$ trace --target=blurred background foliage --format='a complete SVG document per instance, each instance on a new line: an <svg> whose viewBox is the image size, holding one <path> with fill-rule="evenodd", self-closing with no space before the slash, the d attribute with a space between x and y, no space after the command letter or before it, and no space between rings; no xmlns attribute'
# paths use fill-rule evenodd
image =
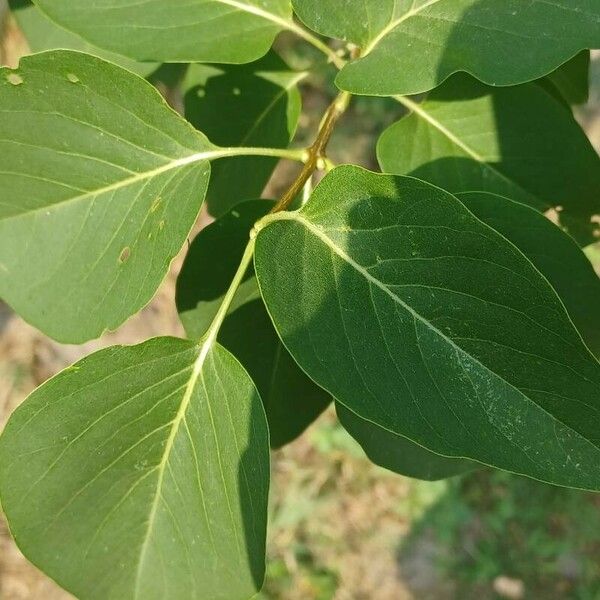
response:
<svg viewBox="0 0 600 600"><path fill-rule="evenodd" d="M548 600L559 599L600 600L600 495L557 488L489 469L441 482L422 482L400 477L371 464L357 444L341 429L331 409L294 444L274 453L267 582L258 600L484 600L498 598ZM175 279L181 264L180 259L153 302L116 332L81 347L59 345L41 336L0 303L0 429L13 408L35 387L69 363L98 348L117 343L134 343L158 334L183 335L172 302ZM379 133L402 114L402 108L390 99L357 98L333 139L330 150L336 163L353 162L376 169L374 145ZM0 520L0 600L62 600L69 597L27 562L12 543L5 524ZM303 93L304 110L297 139L299 144L309 141L334 91L331 72L325 66L305 82ZM600 53L593 55L589 104L577 109L577 116L598 150L600 146ZM6 24L0 47L0 63L14 64L27 47L13 22ZM307 68L318 56L284 35L278 42L278 51L297 69ZM287 184L296 167L285 162L279 166L264 195L274 198ZM600 246L587 250L600 273Z"/></svg>

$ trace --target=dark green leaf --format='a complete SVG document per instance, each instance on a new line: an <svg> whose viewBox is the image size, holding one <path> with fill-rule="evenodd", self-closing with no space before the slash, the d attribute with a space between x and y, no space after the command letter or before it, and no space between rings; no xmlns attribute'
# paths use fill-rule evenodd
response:
<svg viewBox="0 0 600 600"><path fill-rule="evenodd" d="M93 4L86 0L35 0L36 4L55 22L99 47L137 60L167 62L211 62L240 63L251 62L266 54L278 32L291 26L290 0L168 0L153 0L135 4L128 0L95 0Z"/></svg>
<svg viewBox="0 0 600 600"><path fill-rule="evenodd" d="M526 206L494 194L483 192L464 192L456 195L478 218L497 231L518 247L521 251L549 281L564 304L572 320L590 349L600 357L600 280L586 256L570 236L566 234L543 215Z"/></svg>
<svg viewBox="0 0 600 600"><path fill-rule="evenodd" d="M292 356L312 378L352 412L441 456L466 458L556 484L600 490L600 365L583 343L552 286L514 245L474 216L460 201L445 191L414 178L379 175L349 166L335 169L321 183L306 206L296 213L279 213L259 222L255 264L261 291L276 328Z"/></svg>
<svg viewBox="0 0 600 600"><path fill-rule="evenodd" d="M159 65L155 63L139 63L110 52L103 51L88 43L78 36L55 24L46 16L29 0L7 0L17 22L27 41L29 47L32 52L38 52L55 49L68 49L86 52L116 63L143 76L149 76Z"/></svg>
<svg viewBox="0 0 600 600"><path fill-rule="evenodd" d="M336 412L341 423L348 432L358 441L369 458L372 462L391 471L405 476L423 480L432 481L448 478L471 471L481 466L476 463L463 459L447 458L431 452L404 437L393 433L375 424L360 417L336 401Z"/></svg>
<svg viewBox="0 0 600 600"><path fill-rule="evenodd" d="M455 76L443 86L431 93L425 102L418 104L406 98L398 98L411 109L413 113L389 127L378 142L378 158L383 170L395 174L412 174L453 192L472 191L490 191L544 210L554 207L560 211L560 222L582 244L594 242L595 220L600 213L600 159L582 130L569 111L538 85L532 84L510 88L489 88L466 76Z"/></svg>
<svg viewBox="0 0 600 600"><path fill-rule="evenodd" d="M192 65L184 82L185 102L185 116L196 128L202 131L215 143L221 146L257 146L283 148L288 146L295 133L301 110L301 100L297 85L307 74L292 72L273 51L263 59L247 65L226 67L203 65ZM212 215L220 216L241 200L260 197L277 163L277 159L262 157L237 157L217 161L214 165L206 201Z"/></svg>
<svg viewBox="0 0 600 600"><path fill-rule="evenodd" d="M241 361L253 379L263 400L269 423L271 446L278 448L294 440L327 408L332 398L314 383L299 369L277 336L260 295L252 269L239 289L219 333L219 341ZM177 306L187 334L192 338L201 338L213 320L239 264L254 224L272 208L272 202L257 200L239 204L231 212L203 230L191 245L177 283Z"/></svg>
<svg viewBox="0 0 600 600"><path fill-rule="evenodd" d="M367 29L368 35L353 40L363 44L363 56L344 67L336 81L342 89L355 93L373 95L415 94L433 89L456 71L466 71L489 85L512 85L543 77L583 50L600 47L600 7L597 0L529 0L373 0L361 0L349 15L357 19L361 13L375 17ZM344 30L355 35L356 27L350 28L345 23L335 24L340 6L339 0L295 0L296 11L310 18L310 24L318 31L335 33ZM381 20L385 14L385 24L382 28Z"/></svg>
<svg viewBox="0 0 600 600"><path fill-rule="evenodd" d="M546 89L561 99L569 105L583 104L588 101L589 95L589 89L590 51L584 51L579 54L543 79L541 81L544 85L547 81Z"/></svg>
<svg viewBox="0 0 600 600"><path fill-rule="evenodd" d="M15 411L0 439L0 489L2 504L16 542L30 560L78 598L105 600L109 598L246 600L254 596L263 582L269 472L268 429L258 393L243 367L224 349L207 341L200 345L169 338L158 338L138 346L109 348L86 358L40 387Z"/></svg>

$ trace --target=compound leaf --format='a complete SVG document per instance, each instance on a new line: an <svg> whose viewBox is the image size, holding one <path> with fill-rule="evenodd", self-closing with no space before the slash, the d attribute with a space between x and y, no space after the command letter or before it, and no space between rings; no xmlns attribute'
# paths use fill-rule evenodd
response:
<svg viewBox="0 0 600 600"><path fill-rule="evenodd" d="M296 438L330 405L331 397L308 378L295 363L276 334L261 297L252 269L240 286L219 333L219 342L235 355L247 369L258 389L263 400L269 423L271 446L278 449ZM238 266L254 224L272 208L272 202L256 200L237 205L231 212L201 231L190 247L177 282L177 307L186 332L193 340L203 336L214 318Z"/></svg>
<svg viewBox="0 0 600 600"><path fill-rule="evenodd" d="M369 35L353 39L364 46L362 56L346 65L337 78L338 87L354 93L372 95L416 94L435 88L453 73L460 71L468 72L489 85L512 85L536 79L549 73L583 50L600 47L600 8L596 0L557 0L551 3L544 0L393 0L361 0L353 10L348 12L349 18L359 18L361 12L374 18L367 29ZM344 4L336 0L295 0L296 11L318 30L334 33L332 26L339 31L343 23L334 27L333 22ZM357 25L345 31L356 36ZM382 27L381 19L385 14L385 23Z"/></svg>
<svg viewBox="0 0 600 600"><path fill-rule="evenodd" d="M556 484L600 490L600 365L581 340L554 289L518 248L473 215L457 198L419 179L374 174L352 166L336 168L321 183L306 206L296 213L278 213L259 222L255 263L260 289L276 328L294 358L314 381L355 414L443 456L465 458Z"/></svg>
<svg viewBox="0 0 600 600"><path fill-rule="evenodd" d="M538 85L533 83L511 88L490 88L467 76L458 75L430 94L420 105L406 98L398 98L412 110L411 114L389 127L380 138L377 151L380 164L385 173L410 174L433 183L454 193L465 191L489 191L543 210L554 208L558 210L561 224L583 245L595 241L595 221L600 213L600 159L579 125L561 103Z"/></svg>
<svg viewBox="0 0 600 600"><path fill-rule="evenodd" d="M409 477L429 481L444 479L469 472L481 466L474 462L462 459L444 457L429 451L404 437L395 434L367 420L363 419L340 403L336 402L336 412L341 424L359 443L371 461L375 464L394 472Z"/></svg>
<svg viewBox="0 0 600 600"><path fill-rule="evenodd" d="M289 0L168 0L152 0L141 3L133 3L128 0L99 0L92 4L87 0L35 0L36 4L55 22L101 48L141 61L178 62L211 62L240 63L251 62L266 54L277 34L291 25L291 9Z"/></svg>
<svg viewBox="0 0 600 600"><path fill-rule="evenodd" d="M86 42L78 36L53 23L46 15L29 0L9 0L8 3L19 27L26 38L29 49L33 52L38 52L55 49L67 49L81 51L95 55L120 65L143 76L148 76L157 69L158 63L140 63L109 52L104 51Z"/></svg>
<svg viewBox="0 0 600 600"><path fill-rule="evenodd" d="M265 540L269 478L269 449L266 419L256 388L240 364L222 347L206 342L199 345L171 338L158 338L137 346L109 348L87 357L40 387L14 412L0 439L0 491L2 504L16 542L30 560L80 599L135 598L171 598L248 600L261 588L264 572Z"/></svg>
<svg viewBox="0 0 600 600"><path fill-rule="evenodd" d="M217 148L173 111L149 83L114 65L89 55L67 51L53 51L24 58L18 70L0 69L0 190L0 295L25 319L59 341L78 343L99 336L104 330L116 327L150 300L195 222L209 181L210 159L221 155Z"/></svg>
<svg viewBox="0 0 600 600"><path fill-rule="evenodd" d="M185 116L196 128L203 132L215 143L221 146L254 146L284 148L288 146L295 133L301 110L301 99L297 84L306 76L306 72L292 72L279 56L272 52L259 61L242 66L192 65L183 84L184 92ZM217 160L213 166L207 197L207 205L212 215L219 217L240 201L260 197L277 163L277 159L266 157L236 157Z"/></svg>

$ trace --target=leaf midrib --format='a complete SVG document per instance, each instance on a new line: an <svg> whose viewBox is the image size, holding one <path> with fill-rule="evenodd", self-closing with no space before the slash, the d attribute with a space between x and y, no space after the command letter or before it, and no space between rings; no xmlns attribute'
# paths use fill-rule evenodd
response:
<svg viewBox="0 0 600 600"><path fill-rule="evenodd" d="M318 227L311 222L298 212L279 212L266 218L259 229L267 228L273 222L286 220L295 221L304 227L330 249L334 253L354 269L368 281L377 287L405 309L416 319L442 338L458 352L474 362L487 372L516 392L528 403L548 416L555 422L566 428L579 438L597 450L600 450L600 445L595 444L570 426L538 404L521 390L508 381L503 377L485 365L477 358L473 356L459 346L414 309L395 294L382 282L371 274L351 257Z"/></svg>
<svg viewBox="0 0 600 600"><path fill-rule="evenodd" d="M88 191L82 194L68 198L55 203L42 206L6 217L0 219L0 223L42 212L53 210L56 208L75 203L97 196L112 192L158 176L169 171L202 161L208 161L231 154L225 150L220 150L216 149L197 153L178 159L172 161L154 169L140 173L95 190Z"/></svg>
<svg viewBox="0 0 600 600"><path fill-rule="evenodd" d="M134 587L134 598L138 598L145 559L151 538L162 493L165 471L170 458L173 447L181 425L184 420L196 386L201 375L205 361L214 343L214 336L209 336L199 348L198 356L193 365L193 369L183 395L180 406L175 417L172 422L170 432L164 447L163 456L156 468L158 472L158 477L155 494L152 502L146 530L139 554Z"/></svg>

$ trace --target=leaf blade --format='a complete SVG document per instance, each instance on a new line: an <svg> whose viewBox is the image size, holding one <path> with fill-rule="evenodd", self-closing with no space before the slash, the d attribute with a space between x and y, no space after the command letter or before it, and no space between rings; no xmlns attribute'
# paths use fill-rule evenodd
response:
<svg viewBox="0 0 600 600"><path fill-rule="evenodd" d="M277 54L270 52L267 56L256 62L241 66L219 67L212 65L191 65L183 84L185 116L197 129L203 132L215 143L222 147L253 146L280 148L288 147L296 131L301 111L301 98L297 85L308 75L303 72L293 72ZM210 183L206 201L211 214L217 217L223 215L239 202L260 197L277 163L277 159L265 157L237 157L219 160L213 165Z"/></svg>
<svg viewBox="0 0 600 600"><path fill-rule="evenodd" d="M71 51L55 51L24 58L18 71L3 69L0 73L0 109L3 115L0 131L3 165L0 182L5 193L0 209L0 295L27 320L59 341L80 342L99 336L105 329L114 329L149 301L192 228L204 197L210 172L209 160L220 155L216 147L171 110L151 85L134 75L100 59Z"/></svg>
<svg viewBox="0 0 600 600"><path fill-rule="evenodd" d="M594 430L600 399L600 368L572 324L554 290L517 248L476 218L450 194L416 179L372 174L355 167L339 167L322 182L308 204L299 213L283 213L262 222L257 241L255 263L262 294L275 325L292 356L315 381L356 414L446 457L466 458L556 484L589 489L599 488L598 443ZM287 269L269 269L267 257L275 255Z"/></svg>
<svg viewBox="0 0 600 600"><path fill-rule="evenodd" d="M137 60L165 62L208 62L243 63L258 59L267 52L276 36L291 19L291 10L288 0L195 0L191 2L183 0L170 1L168 7L160 2L152 2L141 5L132 5L125 0L109 3L96 3L92 10L86 0L77 0L66 4L58 0L34 0L38 7L56 22L99 47Z"/></svg>
<svg viewBox="0 0 600 600"><path fill-rule="evenodd" d="M468 191L489 191L542 210L558 207L561 224L583 245L595 241L594 216L600 214L600 159L579 125L561 103L535 83L513 88L489 88L468 77L458 75L430 94L427 100L419 104L407 99L400 99L412 112L386 130L378 142L378 159L383 170L395 174L410 174L440 186L453 193ZM411 138L412 147L402 143Z"/></svg>
<svg viewBox="0 0 600 600"><path fill-rule="evenodd" d="M90 356L43 385L14 413L1 438L0 453L3 457L0 479L3 505L15 537L25 554L67 589L83 598L134 597L159 598L164 592L191 598L250 598L260 587L264 570L264 542L268 485L268 435L265 418L256 389L237 361L223 349L209 343L199 346L180 340L159 338L134 347L110 348ZM32 514L44 514L43 519L30 519Z"/></svg>
<svg viewBox="0 0 600 600"><path fill-rule="evenodd" d="M600 46L599 28L600 14L594 0L562 0L551 5L543 0L536 0L525 5L517 0L431 0L412 3L396 0L392 18L369 42L362 57L350 63L342 70L337 79L338 86L349 92L370 95L418 94L434 88L456 72L463 71L490 85L515 85L544 76L583 50ZM510 58L502 61L497 60L499 53ZM376 0L371 0L365 4L377 5ZM543 32L539 29L539 23L544 23ZM552 45L547 43L548 35L553 41Z"/></svg>

